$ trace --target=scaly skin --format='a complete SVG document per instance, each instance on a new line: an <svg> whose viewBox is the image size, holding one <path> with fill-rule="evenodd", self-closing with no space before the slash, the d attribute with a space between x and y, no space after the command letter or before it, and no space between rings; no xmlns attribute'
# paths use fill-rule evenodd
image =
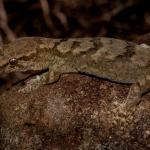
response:
<svg viewBox="0 0 150 150"><path fill-rule="evenodd" d="M139 45L129 42L111 38L105 38L101 37L93 38L81 38L59 39L54 39L38 37L28 37L24 38L21 38L11 43L5 45L1 48L0 53L0 73L6 76L12 74L22 73L26 74L20 78L13 79L16 83L37 71L48 70L50 71L40 75L44 77L48 75L48 80L44 83L51 83L56 81L62 73L69 73L78 72L96 76L102 78L106 79L120 83L130 83L132 84L126 101L128 106L132 106L138 104L141 98L141 96L145 91L150 90L150 46L145 46Z"/></svg>

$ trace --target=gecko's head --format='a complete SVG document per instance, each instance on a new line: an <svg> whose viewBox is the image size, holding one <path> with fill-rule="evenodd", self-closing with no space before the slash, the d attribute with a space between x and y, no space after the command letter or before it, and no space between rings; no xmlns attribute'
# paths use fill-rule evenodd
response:
<svg viewBox="0 0 150 150"><path fill-rule="evenodd" d="M22 72L27 70L28 69L26 68L31 69L29 68L34 69L35 63L34 58L35 60L36 55L37 45L37 41L36 41L31 38L21 38L3 46L0 50L0 73L2 69L2 71L7 73L8 72L18 71L22 71Z"/></svg>

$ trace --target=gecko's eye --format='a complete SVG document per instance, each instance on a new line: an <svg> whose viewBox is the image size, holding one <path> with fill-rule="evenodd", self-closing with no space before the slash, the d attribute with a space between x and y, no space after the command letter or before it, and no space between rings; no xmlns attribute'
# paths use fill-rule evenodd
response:
<svg viewBox="0 0 150 150"><path fill-rule="evenodd" d="M16 65L17 63L17 59L13 58L14 59L10 59L9 62L11 65Z"/></svg>

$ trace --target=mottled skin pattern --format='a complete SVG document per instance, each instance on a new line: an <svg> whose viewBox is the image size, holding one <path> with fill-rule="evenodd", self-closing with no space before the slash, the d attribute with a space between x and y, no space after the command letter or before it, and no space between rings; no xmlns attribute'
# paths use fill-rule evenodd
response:
<svg viewBox="0 0 150 150"><path fill-rule="evenodd" d="M132 83L126 102L128 106L137 105L140 101L142 94L150 89L150 47L148 46L137 45L133 43L116 39L110 38L104 38L100 37L94 38L85 38L55 39L36 37L28 37L26 38L21 38L11 43L4 45L0 50L0 76L6 76L14 73L16 75L12 76L12 80L16 77L15 82L21 80L32 74L37 71L45 70L45 72L41 75L46 79L45 83L51 83L57 81L61 73L69 73L78 72L96 76L102 78L112 81L120 83ZM23 73L27 75L21 78L17 77L16 73ZM47 73L46 70L50 70Z"/></svg>

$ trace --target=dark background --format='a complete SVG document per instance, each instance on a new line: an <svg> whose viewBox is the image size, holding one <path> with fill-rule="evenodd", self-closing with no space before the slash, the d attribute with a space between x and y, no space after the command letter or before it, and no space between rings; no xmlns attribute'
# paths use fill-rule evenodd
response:
<svg viewBox="0 0 150 150"><path fill-rule="evenodd" d="M101 36L112 37L129 40L134 40L138 39L141 35L148 34L150 30L150 0L112 0L114 1L106 0L0 0L0 39L1 43L14 40L16 38L26 36L37 36L52 37L56 38L61 37L74 37L97 36Z"/></svg>

